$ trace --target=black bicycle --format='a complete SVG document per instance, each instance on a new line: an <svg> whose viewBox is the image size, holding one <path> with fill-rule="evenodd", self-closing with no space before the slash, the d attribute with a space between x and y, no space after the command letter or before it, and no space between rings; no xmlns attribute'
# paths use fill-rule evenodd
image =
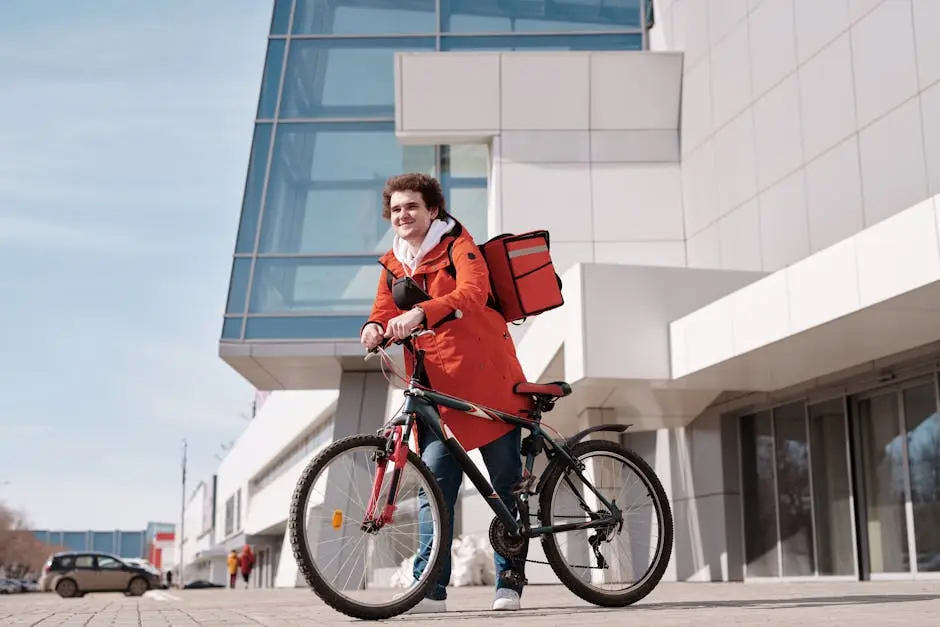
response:
<svg viewBox="0 0 940 627"><path fill-rule="evenodd" d="M567 438L551 438L540 418L572 390L567 382L517 384L515 392L534 398L534 410L525 416L510 415L423 387L424 355L416 339L433 331L418 331L401 343L416 357L413 375L407 383L403 408L374 435L356 435L335 441L306 466L293 493L288 525L297 566L308 584L323 601L343 614L360 619L385 619L404 613L418 604L443 568L442 536L448 520L444 496L430 469L410 447L414 427L430 429L457 461L495 515L488 531L493 550L508 558L521 556L530 538L540 538L547 562L526 561L549 564L560 581L578 597L602 607L624 607L645 598L660 581L670 559L674 532L672 514L663 486L651 467L638 455L613 440L583 438L596 432L623 433L630 425L596 425ZM486 419L513 424L528 432L519 453L525 458L523 477L513 492L518 515L513 516L475 463L440 418L436 406L444 406ZM381 356L384 370L397 371L386 350L392 342L367 354ZM656 528L639 533L628 520L648 523ZM607 472L601 461L614 460L624 471ZM530 512L531 499L537 499L538 511ZM536 460L546 464L537 476ZM633 557L640 557L644 565L633 565Z"/></svg>

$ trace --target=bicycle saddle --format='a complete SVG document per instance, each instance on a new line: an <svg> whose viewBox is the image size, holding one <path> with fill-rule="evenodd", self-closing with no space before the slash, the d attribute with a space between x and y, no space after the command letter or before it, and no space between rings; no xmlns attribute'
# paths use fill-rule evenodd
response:
<svg viewBox="0 0 940 627"><path fill-rule="evenodd" d="M572 390L569 383L562 381L557 381L543 384L537 383L522 382L515 385L513 390L515 394L557 398L561 398L571 394Z"/></svg>

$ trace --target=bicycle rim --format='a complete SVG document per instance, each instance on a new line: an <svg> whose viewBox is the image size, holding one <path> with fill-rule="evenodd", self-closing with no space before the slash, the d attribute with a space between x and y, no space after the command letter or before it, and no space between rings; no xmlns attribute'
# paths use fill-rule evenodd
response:
<svg viewBox="0 0 940 627"><path fill-rule="evenodd" d="M561 533L543 537L545 552L560 580L581 598L602 606L624 606L634 603L648 595L660 581L670 558L674 531L670 507L662 486L652 469L636 454L615 443L603 441L588 441L574 447L574 457L585 464L584 475L607 500L616 502L623 515L623 530L615 528L609 536L596 538L603 562L598 560L589 540L603 530L587 529ZM604 511L602 503L572 472L558 468L549 484L540 504L542 524L547 526L576 522L587 522L591 519L581 508L575 492L581 496L593 512Z"/></svg>
<svg viewBox="0 0 940 627"><path fill-rule="evenodd" d="M428 587L435 581L441 565L439 539L447 519L440 490L430 471L416 455L410 453L401 475L393 520L373 534L361 529L378 467L372 455L385 450L386 439L373 436L354 436L334 443L310 463L301 477L293 498L290 520L290 535L299 567L305 579L318 596L335 609L352 617L369 620L388 618L408 610L420 601ZM375 517L379 516L386 502L393 475L393 464L389 459L381 486ZM431 543L430 553L417 579L413 577L415 557L419 552L422 541ZM424 534L419 531L419 516L426 519Z"/></svg>

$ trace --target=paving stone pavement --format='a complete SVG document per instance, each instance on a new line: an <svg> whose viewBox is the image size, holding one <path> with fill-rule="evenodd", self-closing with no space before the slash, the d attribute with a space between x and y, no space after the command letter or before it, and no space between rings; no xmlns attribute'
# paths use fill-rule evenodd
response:
<svg viewBox="0 0 940 627"><path fill-rule="evenodd" d="M441 625L445 621L468 627L512 625L548 627L574 625L587 627L601 625L681 626L710 624L733 625L896 625L937 627L940 623L940 581L934 582L823 582L776 584L663 584L641 603L624 609L603 609L585 603L560 586L531 586L525 591L523 611L509 614L489 611L493 591L486 588L451 588L447 614L397 617L390 622L402 625ZM89 595L81 599L61 599L53 594L29 594L0 596L0 626L33 627L197 627L337 625L360 623L326 607L312 592L305 590L221 590L153 592L138 600L117 594Z"/></svg>

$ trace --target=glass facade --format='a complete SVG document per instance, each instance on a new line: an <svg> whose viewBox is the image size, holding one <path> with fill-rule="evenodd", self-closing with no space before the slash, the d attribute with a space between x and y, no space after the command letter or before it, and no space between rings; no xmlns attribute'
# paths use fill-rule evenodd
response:
<svg viewBox="0 0 940 627"><path fill-rule="evenodd" d="M128 558L145 558L147 552L146 531L61 531L37 530L32 532L36 538L43 542L56 547L63 547L67 550L74 551L98 551Z"/></svg>
<svg viewBox="0 0 940 627"><path fill-rule="evenodd" d="M647 0L275 0L230 280L222 342L355 338L370 307L378 279L377 258L391 247L392 234L381 214L381 191L388 176L417 170L439 177L444 187L450 211L479 239L487 238L488 149L483 145L435 146L401 146L394 135L394 53L398 51L503 50L631 50L644 48L645 27L653 18Z"/></svg>
<svg viewBox="0 0 940 627"><path fill-rule="evenodd" d="M742 417L740 422L741 478L744 507L746 575L750 577L784 577L846 576L864 579L927 576L940 571L940 378L937 372L913 377L902 383L817 402L799 400Z"/></svg>

